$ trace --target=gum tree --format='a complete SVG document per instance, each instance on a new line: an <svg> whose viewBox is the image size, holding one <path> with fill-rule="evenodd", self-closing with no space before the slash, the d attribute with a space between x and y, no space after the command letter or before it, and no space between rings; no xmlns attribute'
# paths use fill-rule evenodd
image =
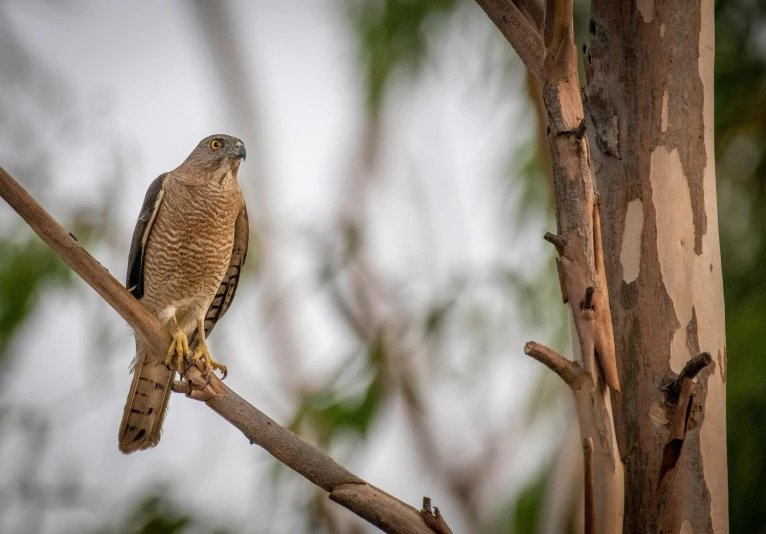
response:
<svg viewBox="0 0 766 534"><path fill-rule="evenodd" d="M575 362L567 360L545 347L529 342L525 351L559 374L574 392L585 459L585 532L728 532L725 402L726 362L723 295L717 217L713 137L714 6L711 0L684 2L593 0L589 30L590 45L584 51L585 80L579 77L570 0L476 0L515 49L542 90L548 121L547 129L553 172L558 232L545 236L556 246L562 293L572 312Z"/></svg>

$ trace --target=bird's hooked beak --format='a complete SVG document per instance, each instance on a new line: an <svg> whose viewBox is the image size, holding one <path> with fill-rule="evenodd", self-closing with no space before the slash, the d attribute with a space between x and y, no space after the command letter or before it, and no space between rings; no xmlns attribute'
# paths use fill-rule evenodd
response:
<svg viewBox="0 0 766 534"><path fill-rule="evenodd" d="M245 146L241 142L237 142L235 145L234 151L233 153L235 158L240 158L243 160L247 159L246 158L246 150Z"/></svg>

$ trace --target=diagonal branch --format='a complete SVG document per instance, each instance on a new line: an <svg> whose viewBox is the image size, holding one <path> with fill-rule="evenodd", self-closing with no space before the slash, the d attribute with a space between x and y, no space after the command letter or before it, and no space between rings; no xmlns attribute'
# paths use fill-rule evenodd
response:
<svg viewBox="0 0 766 534"><path fill-rule="evenodd" d="M536 23L533 23L512 0L476 0L481 7L510 43L534 78L539 82L543 83L543 65L545 54L545 47L538 28L534 24L538 23L535 18L539 19L540 13L529 13ZM521 4L537 5L535 1L525 1Z"/></svg>
<svg viewBox="0 0 766 534"><path fill-rule="evenodd" d="M259 445L281 462L328 492L331 499L387 533L396 534L434 534L418 510L375 487L351 473L318 448L278 424L254 407L212 375L206 381L197 367L193 367L186 374L187 380L199 388L189 392L189 397L204 401L213 410L238 429L253 443ZM148 343L162 353L172 339L157 319L147 310L102 266L70 236L22 186L0 167L0 195L54 251L64 261L87 283Z"/></svg>

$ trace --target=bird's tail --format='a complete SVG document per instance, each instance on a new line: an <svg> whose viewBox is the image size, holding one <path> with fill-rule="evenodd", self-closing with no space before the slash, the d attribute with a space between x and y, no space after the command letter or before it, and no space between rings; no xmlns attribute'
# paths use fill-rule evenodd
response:
<svg viewBox="0 0 766 534"><path fill-rule="evenodd" d="M163 356L152 354L143 341L137 339L137 350L132 384L126 403L119 431L119 449L125 454L153 447L160 441L161 430L167 409L172 385L176 371L166 367Z"/></svg>

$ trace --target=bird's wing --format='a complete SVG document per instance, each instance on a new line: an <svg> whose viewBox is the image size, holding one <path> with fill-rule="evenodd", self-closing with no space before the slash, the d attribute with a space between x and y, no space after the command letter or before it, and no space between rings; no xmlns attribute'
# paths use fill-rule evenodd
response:
<svg viewBox="0 0 766 534"><path fill-rule="evenodd" d="M144 291L144 258L147 242L164 195L164 184L168 173L164 173L155 179L148 188L133 235L129 254L126 286L131 294L138 299L142 298Z"/></svg>
<svg viewBox="0 0 766 534"><path fill-rule="evenodd" d="M243 204L235 223L235 232L232 252L229 265L213 300L206 314L204 323L205 327L205 337L209 336L217 322L228 310L234 298L238 286L241 270L244 264L248 249L249 237L249 226L246 208ZM196 329L190 341L191 346L195 346L198 336Z"/></svg>

